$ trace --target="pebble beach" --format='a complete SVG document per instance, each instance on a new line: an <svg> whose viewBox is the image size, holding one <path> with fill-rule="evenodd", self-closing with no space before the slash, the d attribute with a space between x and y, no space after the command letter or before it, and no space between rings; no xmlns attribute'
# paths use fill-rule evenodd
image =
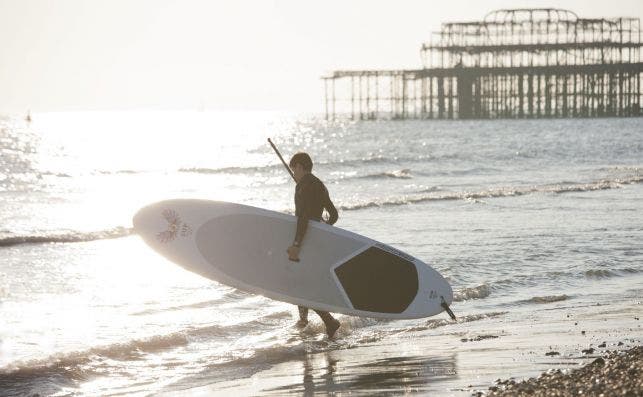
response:
<svg viewBox="0 0 643 397"><path fill-rule="evenodd" d="M479 392L474 394L480 396L485 395L489 397L521 397L525 396L544 397L588 396L597 397L619 396L630 397L635 397L643 395L643 346L639 345L628 350L608 351L581 368L573 370L554 370L545 372L538 377L518 382L514 380L498 380L495 386L491 386L488 393Z"/></svg>

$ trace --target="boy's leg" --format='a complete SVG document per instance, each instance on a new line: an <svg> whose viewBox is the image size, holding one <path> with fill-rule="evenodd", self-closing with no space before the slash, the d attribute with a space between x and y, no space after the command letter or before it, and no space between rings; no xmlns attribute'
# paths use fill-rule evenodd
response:
<svg viewBox="0 0 643 397"><path fill-rule="evenodd" d="M317 310L315 311L323 321L326 327L326 331L329 337L332 338L337 330L340 326L340 322L334 318L332 316L329 312Z"/></svg>
<svg viewBox="0 0 643 397"><path fill-rule="evenodd" d="M299 320L297 323L298 326L303 326L307 325L308 321L308 313L309 309L307 307L299 306L298 305L299 315Z"/></svg>

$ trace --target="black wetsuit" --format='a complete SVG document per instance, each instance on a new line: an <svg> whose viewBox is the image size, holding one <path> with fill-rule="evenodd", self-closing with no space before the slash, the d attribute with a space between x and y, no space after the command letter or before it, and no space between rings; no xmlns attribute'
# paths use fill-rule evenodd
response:
<svg viewBox="0 0 643 397"><path fill-rule="evenodd" d="M334 205L330 199L328 191L322 181L310 173L303 176L301 180L297 183L295 193L295 201L297 221L297 228L294 241L301 245L305 236L309 220L322 221L322 213L325 208L330 216L326 223L333 225L338 219L338 213ZM324 311L314 310L322 319L327 326L333 320L329 313ZM307 319L308 308L299 306L300 319L305 320Z"/></svg>
<svg viewBox="0 0 643 397"><path fill-rule="evenodd" d="M296 235L294 241L302 244L306 231L309 220L322 221L322 213L325 208L331 217L325 222L332 225L338 220L338 213L334 205L330 199L328 191L323 182L314 175L310 173L303 176L299 183L297 183L295 193L295 199L296 215L298 218Z"/></svg>

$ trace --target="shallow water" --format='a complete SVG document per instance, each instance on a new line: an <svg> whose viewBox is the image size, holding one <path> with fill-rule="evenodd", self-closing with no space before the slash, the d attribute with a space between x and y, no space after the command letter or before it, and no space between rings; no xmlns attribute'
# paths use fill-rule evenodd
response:
<svg viewBox="0 0 643 397"><path fill-rule="evenodd" d="M572 368L588 358L580 350L605 341L612 350L618 342L640 343L643 284L643 119L327 122L313 116L266 113L150 112L36 114L31 125L9 116L0 120L0 362L1 395L172 395L330 393L344 390L361 395L413 392L465 396L501 377L533 375L550 367ZM270 135L287 157L297 150L309 151L316 163L314 172L325 181L340 212L338 226L390 244L425 260L450 280L455 292L456 323L444 315L418 320L388 321L340 316L342 326L336 339L328 341L317 318L304 330L295 329L296 310L290 305L244 293L193 275L153 253L131 230L131 215L144 204L177 196L233 201L292 213L293 184L265 141Z"/></svg>

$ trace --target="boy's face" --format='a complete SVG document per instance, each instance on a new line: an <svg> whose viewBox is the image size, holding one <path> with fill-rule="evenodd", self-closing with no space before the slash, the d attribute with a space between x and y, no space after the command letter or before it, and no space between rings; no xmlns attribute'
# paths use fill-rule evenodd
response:
<svg viewBox="0 0 643 397"><path fill-rule="evenodd" d="M299 163L295 163L291 168L292 172L293 170L294 178L298 183L301 179L306 173L303 166Z"/></svg>

